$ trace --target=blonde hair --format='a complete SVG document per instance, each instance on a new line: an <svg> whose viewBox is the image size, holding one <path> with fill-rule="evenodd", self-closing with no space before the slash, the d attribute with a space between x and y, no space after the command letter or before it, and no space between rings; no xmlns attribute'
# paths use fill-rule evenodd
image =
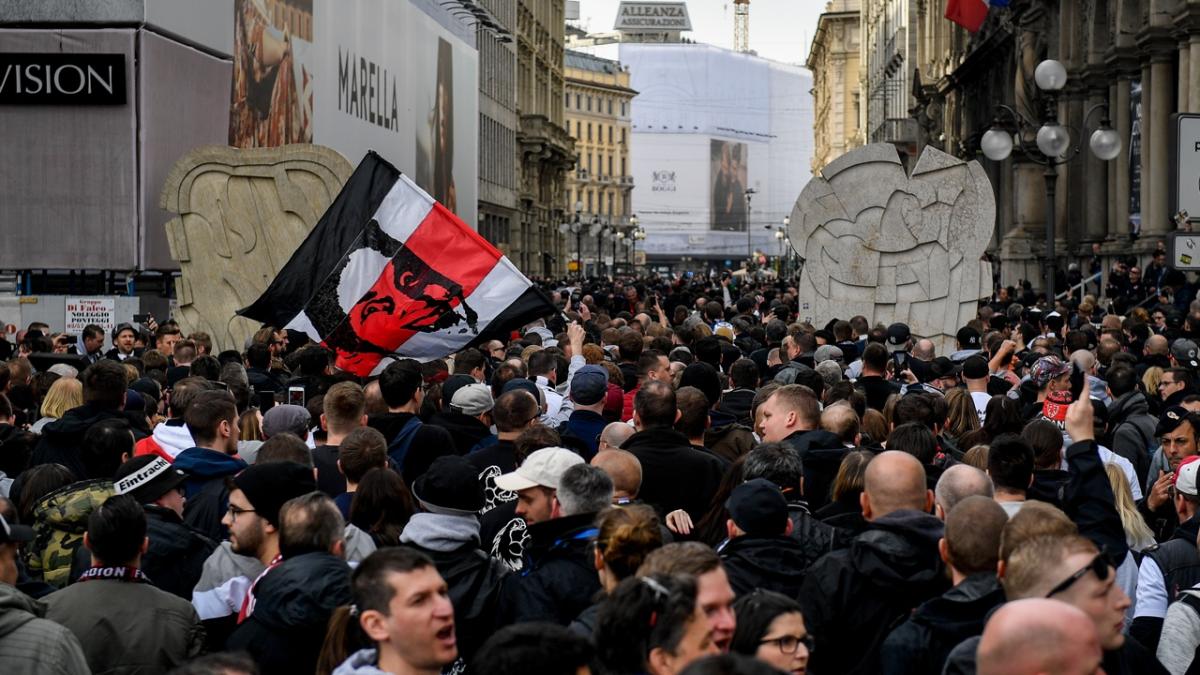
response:
<svg viewBox="0 0 1200 675"><path fill-rule="evenodd" d="M47 392L41 406L41 416L56 419L61 418L65 412L83 404L82 385L79 379L62 377L55 381Z"/></svg>
<svg viewBox="0 0 1200 675"><path fill-rule="evenodd" d="M1157 391L1157 387L1163 373L1163 368L1154 365L1146 370L1142 378L1142 384L1146 391L1152 394Z"/></svg>
<svg viewBox="0 0 1200 675"><path fill-rule="evenodd" d="M983 444L973 446L965 452L962 461L966 464L986 472L988 459L989 445Z"/></svg>
<svg viewBox="0 0 1200 675"><path fill-rule="evenodd" d="M1116 509L1120 517L1129 547L1136 551L1140 551L1155 543L1154 535L1138 511L1132 496L1131 488L1127 478L1122 469L1114 463L1107 463L1104 467L1114 495Z"/></svg>

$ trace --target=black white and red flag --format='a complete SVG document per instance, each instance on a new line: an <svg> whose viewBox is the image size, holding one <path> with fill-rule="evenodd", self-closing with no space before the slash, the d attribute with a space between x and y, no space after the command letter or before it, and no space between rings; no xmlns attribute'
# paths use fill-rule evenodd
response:
<svg viewBox="0 0 1200 675"><path fill-rule="evenodd" d="M557 311L546 295L534 285L498 250L373 151L368 153L324 215L259 299L237 313L245 317L302 332L336 352L336 366L362 376L377 372L394 358L435 359L493 339L506 339L509 331Z"/></svg>

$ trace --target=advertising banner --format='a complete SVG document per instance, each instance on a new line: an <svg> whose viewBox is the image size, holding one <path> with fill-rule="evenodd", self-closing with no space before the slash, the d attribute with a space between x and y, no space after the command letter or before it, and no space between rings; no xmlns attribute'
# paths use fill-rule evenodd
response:
<svg viewBox="0 0 1200 675"><path fill-rule="evenodd" d="M104 329L106 335L112 331L116 324L115 319L115 313L116 305L115 298L87 298L67 297L65 301L65 332L72 334L80 334L87 325L95 325Z"/></svg>
<svg viewBox="0 0 1200 675"><path fill-rule="evenodd" d="M747 226L746 197L748 170L748 151L745 143L714 139L711 142L710 172L711 216L711 229L722 231L745 231Z"/></svg>
<svg viewBox="0 0 1200 675"><path fill-rule="evenodd" d="M477 51L422 10L409 3L380 0L235 0L234 72L231 96L229 143L239 147L276 146L291 143L317 143L334 148L355 163L373 149L400 168L435 198L470 224L475 226L477 121Z"/></svg>

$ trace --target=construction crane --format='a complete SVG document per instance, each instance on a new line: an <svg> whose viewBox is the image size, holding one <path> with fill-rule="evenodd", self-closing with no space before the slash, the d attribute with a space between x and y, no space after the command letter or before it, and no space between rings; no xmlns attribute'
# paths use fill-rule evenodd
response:
<svg viewBox="0 0 1200 675"><path fill-rule="evenodd" d="M750 0L734 0L734 51L741 52L749 52L749 12Z"/></svg>

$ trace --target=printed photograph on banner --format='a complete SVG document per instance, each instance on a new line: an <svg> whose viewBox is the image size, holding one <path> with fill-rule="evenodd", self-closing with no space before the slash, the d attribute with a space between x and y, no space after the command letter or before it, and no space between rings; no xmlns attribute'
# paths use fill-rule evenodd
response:
<svg viewBox="0 0 1200 675"><path fill-rule="evenodd" d="M235 0L234 62L231 95L229 143L236 147L271 147L294 143L311 143L313 139L313 0Z"/></svg>
<svg viewBox="0 0 1200 675"><path fill-rule="evenodd" d="M440 37L428 47L436 46L436 79L432 87L426 90L432 93L432 101L426 101L425 110L418 106L418 119L416 127L416 182L434 198L452 211L457 211L457 197L453 171L454 149L454 70L452 45L445 39Z"/></svg>
<svg viewBox="0 0 1200 675"><path fill-rule="evenodd" d="M747 226L745 195L748 175L747 163L748 155L746 143L713 139L711 143L710 162L712 213L711 229L721 231L745 231Z"/></svg>

